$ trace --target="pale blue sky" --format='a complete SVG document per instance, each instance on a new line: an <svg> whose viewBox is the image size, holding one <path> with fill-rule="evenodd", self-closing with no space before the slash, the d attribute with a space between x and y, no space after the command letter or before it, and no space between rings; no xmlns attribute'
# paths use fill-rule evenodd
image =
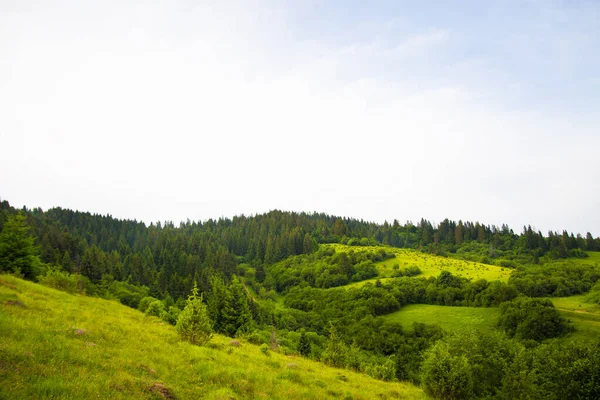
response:
<svg viewBox="0 0 600 400"><path fill-rule="evenodd" d="M528 223L542 231L566 229L600 236L600 158L600 2L515 1L470 2L332 1L34 1L0 1L0 196L18 206L43 207L60 206L146 221L200 219L264 212L273 209L322 212L377 221L463 219L519 228Z"/></svg>

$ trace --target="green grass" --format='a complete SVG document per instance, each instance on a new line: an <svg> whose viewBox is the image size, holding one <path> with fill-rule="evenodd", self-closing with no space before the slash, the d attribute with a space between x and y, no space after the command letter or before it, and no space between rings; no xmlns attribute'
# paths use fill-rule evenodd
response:
<svg viewBox="0 0 600 400"><path fill-rule="evenodd" d="M425 277L438 276L443 269L456 275L474 280L485 279L489 281L498 280L503 282L507 282L510 276L511 270L497 266L475 262L437 256L424 253L410 249L402 249L380 246L349 246L337 244L329 244L338 251L348 251L352 250L357 251L363 250L376 251L383 249L388 252L394 253L397 257L380 262L376 264L379 274L379 279L391 277L394 271L393 266L398 263L400 269L406 268L412 265L418 266L422 272L418 277ZM378 278L368 280L352 284L352 286L360 286L368 282L375 282Z"/></svg>
<svg viewBox="0 0 600 400"><path fill-rule="evenodd" d="M577 258L567 259L579 264L600 265L600 252L597 252L587 251L588 257L586 258Z"/></svg>
<svg viewBox="0 0 600 400"><path fill-rule="evenodd" d="M600 336L600 306L592 303L587 303L585 300L587 294L573 296L556 298L550 299L556 307L566 318L572 322L576 331L572 333L567 337L573 340L590 340L597 341Z"/></svg>
<svg viewBox="0 0 600 400"><path fill-rule="evenodd" d="M258 347L243 342L241 347L229 347L229 338L216 335L207 346L199 347L180 341L173 327L155 318L113 302L100 299L72 295L5 275L0 275L0 399L86 399L90 398L113 399L253 399L396 398L413 399L424 398L422 391L411 384L382 382L354 372L326 367L322 364L299 357L270 352L268 356L261 353Z"/></svg>
<svg viewBox="0 0 600 400"><path fill-rule="evenodd" d="M496 308L463 307L445 306L416 304L406 306L398 311L384 316L387 320L401 323L405 329L410 330L413 322L432 324L437 324L445 330L450 332L466 328L473 328L481 330L485 330L494 329L500 311Z"/></svg>

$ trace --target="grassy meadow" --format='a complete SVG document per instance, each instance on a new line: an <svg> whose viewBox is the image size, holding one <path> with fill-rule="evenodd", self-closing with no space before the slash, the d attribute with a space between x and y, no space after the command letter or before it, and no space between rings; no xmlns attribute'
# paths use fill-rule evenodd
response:
<svg viewBox="0 0 600 400"><path fill-rule="evenodd" d="M414 322L430 324L437 324L447 331L450 332L466 328L474 328L480 330L486 330L493 329L496 325L499 312L499 308L462 307L417 304L404 306L400 311L389 314L384 317L388 320L401 323L405 329L410 330Z"/></svg>
<svg viewBox="0 0 600 400"><path fill-rule="evenodd" d="M418 266L422 272L418 277L425 277L438 276L442 270L448 271L455 275L467 278L474 280L483 279L490 281L498 280L503 282L507 282L510 276L511 270L497 266L475 262L443 257L424 253L410 249L403 249L379 246L360 246L360 247L337 244L331 244L327 245L333 247L338 251L355 251L364 250L376 252L382 249L388 252L394 253L397 257L376 263L380 277L352 284L352 286L360 286L368 282L375 282L378 278L385 282L385 278L390 278L394 272L393 265L398 264L400 270L401 270L413 265Z"/></svg>
<svg viewBox="0 0 600 400"><path fill-rule="evenodd" d="M95 398L108 399L312 399L339 398L357 399L386 398L417 399L425 397L420 389L409 384L377 381L367 376L346 370L335 369L307 359L270 352L263 354L259 348L241 341L240 347L229 344L231 339L216 334L207 346L200 347L181 342L172 326L112 301L72 295L6 275L0 275L0 399L32 399L36 398L77 399Z"/></svg>
<svg viewBox="0 0 600 400"><path fill-rule="evenodd" d="M597 341L600 337L600 306L596 304L586 302L586 294L567 297L551 298L550 299L558 310L569 320L574 324L575 332L571 333L568 337L574 340L578 340L585 339Z"/></svg>

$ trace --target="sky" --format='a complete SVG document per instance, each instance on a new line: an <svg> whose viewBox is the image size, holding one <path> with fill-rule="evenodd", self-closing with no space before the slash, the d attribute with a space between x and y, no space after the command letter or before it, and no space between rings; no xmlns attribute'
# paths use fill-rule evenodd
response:
<svg viewBox="0 0 600 400"><path fill-rule="evenodd" d="M464 220L499 225L506 223L519 233L526 224L544 232L565 230L600 235L600 1L320 1L316 0L64 1L0 0L0 198L18 207L62 207L148 222L198 220L279 210L319 212L374 221Z"/></svg>

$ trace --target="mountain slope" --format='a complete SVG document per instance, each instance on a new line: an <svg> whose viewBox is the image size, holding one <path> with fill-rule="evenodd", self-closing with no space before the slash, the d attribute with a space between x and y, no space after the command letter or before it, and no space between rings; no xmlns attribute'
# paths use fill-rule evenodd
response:
<svg viewBox="0 0 600 400"><path fill-rule="evenodd" d="M240 347L230 345L230 338L216 335L206 347L197 347L180 341L173 327L114 302L82 296L75 296L6 275L0 275L0 398L20 399L29 398L62 398L66 399L105 398L115 399L148 398L186 399L190 398L225 399L262 398L266 399L379 398L397 398L412 399L425 398L420 389L408 384L382 382L350 371L334 369L306 359L269 352L265 355L258 347L242 342Z"/></svg>

